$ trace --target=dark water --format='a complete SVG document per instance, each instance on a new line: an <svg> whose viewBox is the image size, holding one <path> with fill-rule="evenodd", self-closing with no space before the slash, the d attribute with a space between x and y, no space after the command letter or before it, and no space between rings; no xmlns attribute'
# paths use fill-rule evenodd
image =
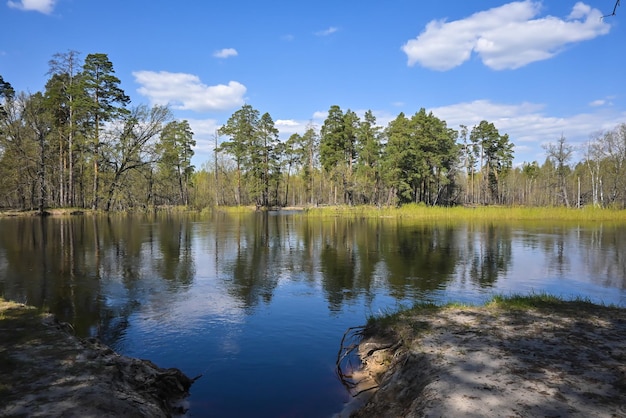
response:
<svg viewBox="0 0 626 418"><path fill-rule="evenodd" d="M422 301L450 301L481 302L493 294L547 292L565 297L584 296L593 301L626 306L626 224L412 224L394 220L307 219L297 215L250 214L238 216L201 217L197 216L29 218L0 218L0 292L4 297L49 309L64 321L72 322L80 336L96 335L123 354L149 359L163 367L178 367L190 376L203 375L192 388L190 417L328 417L341 409L349 396L335 374L334 367L341 337L348 327L364 324L368 316Z"/></svg>

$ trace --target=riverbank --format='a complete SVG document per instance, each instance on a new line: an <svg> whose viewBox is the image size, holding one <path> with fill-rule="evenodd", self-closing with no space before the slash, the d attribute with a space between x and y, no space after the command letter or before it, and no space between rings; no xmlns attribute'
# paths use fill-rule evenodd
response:
<svg viewBox="0 0 626 418"><path fill-rule="evenodd" d="M90 209L68 208L57 208L55 209L47 209L43 211L43 216L67 216L82 215L88 213L96 213ZM0 218L5 217L28 217L41 216L40 212L36 210L0 210Z"/></svg>
<svg viewBox="0 0 626 418"><path fill-rule="evenodd" d="M0 416L13 417L23 416L34 417L60 416L77 418L86 416L111 417L123 416L144 417L170 417L184 412L184 400L194 380L184 375L179 369L162 369L149 361L122 356L93 339L84 340L73 336L71 325L57 322L53 316L39 313L37 309L0 298Z"/></svg>
<svg viewBox="0 0 626 418"><path fill-rule="evenodd" d="M351 375L355 393L361 392L356 401L358 409L341 415L353 417L432 417L448 416L479 417L626 417L626 309L596 305L582 301L564 301L544 295L527 297L497 298L484 306L423 306L372 320L362 331L358 351L364 367Z"/></svg>
<svg viewBox="0 0 626 418"><path fill-rule="evenodd" d="M452 207L428 206L421 204L407 204L399 207L392 206L382 207L364 205L356 206L339 205L335 206L299 206L274 208L270 209L313 218L377 219L386 218L420 222L427 221L462 222L472 221L489 222L499 221L594 222L612 222L623 224L626 218L626 209L595 208L590 206L581 208L551 207L495 206L456 206ZM60 208L48 209L44 212L46 216L60 216L105 214L109 215L118 214L180 213L190 213L204 215L216 212L234 215L254 213L260 210L254 206L230 206L208 207L201 210L180 206L163 206L144 210L132 211L108 212L77 208ZM41 215L35 210L23 211L17 210L0 210L0 217L23 217ZM261 211L271 210L263 207Z"/></svg>

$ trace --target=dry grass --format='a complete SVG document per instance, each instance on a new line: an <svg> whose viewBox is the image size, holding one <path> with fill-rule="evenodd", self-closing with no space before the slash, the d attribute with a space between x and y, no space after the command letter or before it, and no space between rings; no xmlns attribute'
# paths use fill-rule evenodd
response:
<svg viewBox="0 0 626 418"><path fill-rule="evenodd" d="M334 217L377 218L389 218L448 221L584 221L607 221L626 222L626 210L605 209L589 207L578 209L559 207L505 207L501 206L451 207L432 207L420 204L409 204L398 208L392 207L385 207L379 208L371 206L336 206L313 208L307 209L304 214L311 217Z"/></svg>

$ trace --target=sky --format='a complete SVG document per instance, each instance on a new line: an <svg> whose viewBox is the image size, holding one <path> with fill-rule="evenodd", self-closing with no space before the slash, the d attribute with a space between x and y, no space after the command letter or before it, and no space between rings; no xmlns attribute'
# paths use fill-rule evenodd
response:
<svg viewBox="0 0 626 418"><path fill-rule="evenodd" d="M17 90L32 93L45 90L50 59L57 53L78 51L82 59L93 53L106 53L132 105L169 105L177 119L188 119L197 143L193 163L198 167L211 160L216 131L244 103L271 115L283 139L306 130L308 123L320 128L332 104L361 115L370 109L384 127L401 112L410 117L422 108L447 122L448 128L472 127L484 120L492 123L515 144L515 164L546 160L545 146L564 136L568 143L581 148L575 159L583 158L584 143L626 121L626 6L619 6L611 17L616 0L473 1L459 0L421 2L413 0L307 1L272 0L263 2L248 0L215 2L200 0L175 1L159 0L1 0L0 9L0 75Z"/></svg>

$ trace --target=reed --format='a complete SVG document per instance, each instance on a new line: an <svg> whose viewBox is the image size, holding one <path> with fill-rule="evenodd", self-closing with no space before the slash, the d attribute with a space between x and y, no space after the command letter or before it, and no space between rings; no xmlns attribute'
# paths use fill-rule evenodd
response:
<svg viewBox="0 0 626 418"><path fill-rule="evenodd" d="M214 210L218 212L226 213L231 214L237 214L250 213L255 211L257 209L253 206L220 206L214 209Z"/></svg>
<svg viewBox="0 0 626 418"><path fill-rule="evenodd" d="M503 207L499 206L453 207L433 207L417 204L411 204L398 207L387 207L379 208L371 206L340 206L309 208L302 213L306 216L313 217L343 217L366 218L391 218L452 221L458 220L503 221L537 220L554 221L626 221L626 210L605 209L589 207L580 209L560 207Z"/></svg>

